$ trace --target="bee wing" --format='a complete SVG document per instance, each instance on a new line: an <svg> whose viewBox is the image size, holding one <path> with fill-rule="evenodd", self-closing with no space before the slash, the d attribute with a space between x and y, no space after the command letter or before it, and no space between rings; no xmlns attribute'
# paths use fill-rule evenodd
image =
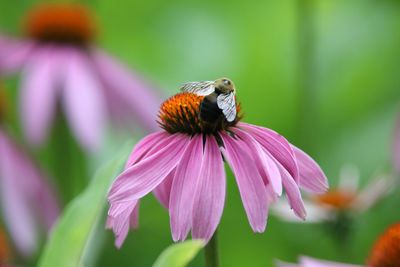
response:
<svg viewBox="0 0 400 267"><path fill-rule="evenodd" d="M228 94L220 94L217 98L217 104L218 106L222 111L228 122L231 122L235 120L236 116L236 111L235 94L232 92Z"/></svg>
<svg viewBox="0 0 400 267"><path fill-rule="evenodd" d="M179 89L183 92L194 93L201 96L205 96L210 94L214 92L215 90L215 85L214 81L204 81L200 82L191 82L183 84L183 86Z"/></svg>

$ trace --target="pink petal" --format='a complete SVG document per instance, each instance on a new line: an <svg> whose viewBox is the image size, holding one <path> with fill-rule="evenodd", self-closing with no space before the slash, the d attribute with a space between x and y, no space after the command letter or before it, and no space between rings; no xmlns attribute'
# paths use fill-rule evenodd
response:
<svg viewBox="0 0 400 267"><path fill-rule="evenodd" d="M132 222L132 218L135 219L135 212L137 212L137 207L138 201L129 201L123 202L113 204L108 212L109 216L107 220L107 228L112 228L115 235L116 236L115 245L118 249L121 247L128 234L130 226Z"/></svg>
<svg viewBox="0 0 400 267"><path fill-rule="evenodd" d="M102 135L105 124L106 116L106 110L105 101L101 85L94 73L94 70L85 54L71 49L65 52L65 87L63 91L63 102L66 114L72 129L83 147L91 151L98 149L101 143Z"/></svg>
<svg viewBox="0 0 400 267"><path fill-rule="evenodd" d="M200 173L203 155L203 139L202 135L195 135L190 141L181 159L176 168L175 174L172 185L169 203L170 221L172 235L174 241L184 240L186 238L191 226L192 213L193 203L198 182L200 177Z"/></svg>
<svg viewBox="0 0 400 267"><path fill-rule="evenodd" d="M123 227L119 233L117 234L116 235L115 245L118 249L121 248L121 247L127 236L129 231L129 223L127 223L123 225Z"/></svg>
<svg viewBox="0 0 400 267"><path fill-rule="evenodd" d="M289 263L283 261L277 260L275 262L276 267L302 267L301 265Z"/></svg>
<svg viewBox="0 0 400 267"><path fill-rule="evenodd" d="M139 142L136 144L129 157L125 166L126 169L139 161L157 144L167 137L167 133L163 131L164 132L158 132L150 134L145 137Z"/></svg>
<svg viewBox="0 0 400 267"><path fill-rule="evenodd" d="M238 128L237 127L234 131L248 146L251 151L254 151L253 156L254 154L255 162L256 163L261 176L266 184L271 183L273 189L278 196L280 196L282 192L282 182L280 173L278 168L275 163L269 155L266 152L265 154L263 149L251 135L244 131Z"/></svg>
<svg viewBox="0 0 400 267"><path fill-rule="evenodd" d="M118 95L119 98L127 102L129 107L131 108L136 118L140 120L143 126L149 131L156 131L160 129L157 123L157 117L158 111L163 99L157 92L124 66L108 55L101 51L98 50L94 52L94 60L100 74L108 90L113 94Z"/></svg>
<svg viewBox="0 0 400 267"><path fill-rule="evenodd" d="M48 133L50 124L56 111L57 97L59 92L60 67L61 64L56 53L49 48L37 50L25 66L23 76L22 74L21 109L22 119L26 134L29 141L34 144L41 144Z"/></svg>
<svg viewBox="0 0 400 267"><path fill-rule="evenodd" d="M139 213L139 201L130 201L126 202L120 202L115 204L111 206L109 211L106 223L106 229L112 229L116 237L115 244L116 247L119 248L121 247L128 234L130 228L137 229L139 225L138 219Z"/></svg>
<svg viewBox="0 0 400 267"><path fill-rule="evenodd" d="M0 36L0 75L8 75L13 74L21 70L35 48L37 46L33 42L25 41L18 41L9 39L4 37L5 36Z"/></svg>
<svg viewBox="0 0 400 267"><path fill-rule="evenodd" d="M293 150L295 153L296 159L299 167L300 179L300 186L305 189L311 192L316 193L323 193L327 191L329 186L328 185L328 181L324 173L317 163L308 155L304 152L298 148L292 145Z"/></svg>
<svg viewBox="0 0 400 267"><path fill-rule="evenodd" d="M294 152L290 144L284 137L270 129L265 128L244 123L239 123L238 126L244 129L250 133L266 150L270 152L272 156L282 164L287 170L294 179L298 182L299 180L299 172Z"/></svg>
<svg viewBox="0 0 400 267"><path fill-rule="evenodd" d="M169 208L170 195L173 179L175 175L175 170L174 170L170 172L164 180L164 181L155 188L153 192L158 201L167 209Z"/></svg>
<svg viewBox="0 0 400 267"><path fill-rule="evenodd" d="M192 232L193 239L202 239L208 242L213 235L220 221L222 214L225 200L226 180L222 156L214 137L207 136L205 147L203 162L199 177L193 209Z"/></svg>
<svg viewBox="0 0 400 267"><path fill-rule="evenodd" d="M15 170L19 169L16 161L18 161L15 149L8 138L4 134L0 132L0 184L2 211L4 215L5 223L16 246L19 251L26 256L32 255L36 251L38 239L36 226L35 224L33 211L30 209L29 202L20 185L19 179L24 177L19 177ZM20 170L23 172L26 170Z"/></svg>
<svg viewBox="0 0 400 267"><path fill-rule="evenodd" d="M132 212L130 219L130 227L133 229L138 229L139 225L139 202L140 204L139 200L135 207L133 211Z"/></svg>
<svg viewBox="0 0 400 267"><path fill-rule="evenodd" d="M221 135L226 149L222 149L223 154L234 172L244 206L252 229L256 232L263 232L266 226L267 208L267 195L264 183L260 175L257 170L257 167L253 159L253 151L250 150L244 142L240 140L236 140L224 133Z"/></svg>
<svg viewBox="0 0 400 267"><path fill-rule="evenodd" d="M321 260L314 259L310 257L301 256L303 257L300 257L300 261L301 267L363 267L359 265L348 264L336 262Z"/></svg>
<svg viewBox="0 0 400 267"><path fill-rule="evenodd" d="M37 242L38 218L42 219L44 224L44 229L50 230L59 213L57 202L50 187L46 184L41 174L29 160L18 148L2 129L0 129L0 180L1 202L5 221L14 242L21 253L27 256L31 255L36 250Z"/></svg>
<svg viewBox="0 0 400 267"><path fill-rule="evenodd" d="M278 167L280 170L283 184L289 203L291 207L294 211L296 215L302 219L305 219L306 215L306 212L299 188L298 186L291 176L283 166L278 162L276 162Z"/></svg>
<svg viewBox="0 0 400 267"><path fill-rule="evenodd" d="M119 175L113 184L109 194L109 201L112 203L120 201L136 200L147 194L160 184L164 179L176 166L182 157L182 153L190 139L187 135L175 134L169 136L159 144L161 148L152 155L125 170L122 174Z"/></svg>

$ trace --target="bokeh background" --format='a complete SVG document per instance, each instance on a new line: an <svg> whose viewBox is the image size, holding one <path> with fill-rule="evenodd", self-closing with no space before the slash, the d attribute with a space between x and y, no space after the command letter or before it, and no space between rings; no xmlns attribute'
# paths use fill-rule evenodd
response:
<svg viewBox="0 0 400 267"><path fill-rule="evenodd" d="M96 14L100 32L97 39L99 45L153 82L168 95L176 93L180 84L187 81L210 80L225 76L231 78L236 84L238 97L244 112L244 121L274 129L314 157L325 171L333 188L337 182L340 168L343 164L352 163L359 167L363 185L376 172L391 172L391 145L400 96L400 2L396 0L314 0L246 1L232 0L212 1L152 0L142 1L120 0L83 0ZM315 257L352 263L363 263L375 238L390 224L400 219L398 207L400 194L392 194L366 213L358 217L353 226L353 234L344 250L320 224L285 224L271 214L265 234L253 234L247 221L233 176L228 171L228 193L222 221L219 227L219 242L222 266L272 266L275 258L293 262L301 253ZM110 230L106 232L99 255L94 262L94 266L150 266L163 249L172 243L168 214L151 195L142 200L139 230L130 233L122 248L118 250L113 246L114 238ZM55 141L35 154L38 160L53 176L68 169L68 175L83 175L82 179L87 180L101 163L112 157L116 150L125 140L124 135L113 135L111 131L108 149L100 156L85 156L74 143L68 145L75 159L57 168L53 166ZM3 33L19 35L21 27L21 19L27 9L39 1L14 1L0 0L0 28ZM17 111L17 76L2 81L11 99L13 109L12 117L14 133L22 137ZM203 256L201 252L189 266L203 266ZM90 167L82 170L82 161L88 162ZM136 141L141 136L136 132L132 136Z"/></svg>

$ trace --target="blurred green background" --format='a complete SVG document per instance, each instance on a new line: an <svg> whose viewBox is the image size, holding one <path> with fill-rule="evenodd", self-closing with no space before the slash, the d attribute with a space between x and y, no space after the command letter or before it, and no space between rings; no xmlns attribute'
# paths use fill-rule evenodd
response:
<svg viewBox="0 0 400 267"><path fill-rule="evenodd" d="M231 78L235 82L244 114L244 121L272 128L309 153L321 164L333 188L337 182L340 167L347 163L355 163L360 169L363 185L378 171L390 171L391 144L400 95L400 2L396 0L345 0L215 1L168 1L92 0L83 2L90 6L97 16L100 32L97 40L99 45L165 90L168 95L176 93L180 84L187 81L211 80L224 76ZM383 200L373 209L359 217L355 223L353 236L347 248L341 250L321 225L283 223L271 214L265 234L252 233L243 209L239 194L232 174L228 170L228 193L222 221L219 227L219 242L222 266L273 266L274 258L292 262L301 254L315 257L352 263L364 263L371 245L378 234L388 225L400 219L398 205L400 198L398 192ZM95 266L150 266L165 247L172 243L168 214L156 201L152 195L142 201L140 213L140 229L130 233L122 248L118 251L113 245L114 235L108 231ZM16 36L20 31L20 23L25 11L37 1L14 1L0 0L0 30ZM203 256L201 252L189 266L203 266ZM4 82L11 90L15 89L17 83L11 79ZM50 164L50 158L43 156L41 160L45 166ZM111 158L114 151L109 151L102 159ZM91 177L96 164L92 163L93 168L88 172ZM78 168L71 163L70 168Z"/></svg>

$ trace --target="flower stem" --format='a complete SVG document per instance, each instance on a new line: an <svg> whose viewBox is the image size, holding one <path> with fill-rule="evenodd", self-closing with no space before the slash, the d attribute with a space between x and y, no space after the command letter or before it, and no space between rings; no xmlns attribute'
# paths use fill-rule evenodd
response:
<svg viewBox="0 0 400 267"><path fill-rule="evenodd" d="M298 56L298 77L299 99L299 118L298 120L299 142L301 146L309 151L312 147L317 136L316 131L317 126L316 97L316 68L315 49L316 43L315 6L314 0L297 0L297 36L298 44L297 48Z"/></svg>
<svg viewBox="0 0 400 267"><path fill-rule="evenodd" d="M64 204L68 203L84 189L87 183L87 161L86 156L73 137L68 126L66 119L61 112L58 112L57 118L55 121L50 142L51 158L53 169L53 174L56 179L61 195Z"/></svg>
<svg viewBox="0 0 400 267"><path fill-rule="evenodd" d="M217 231L215 231L214 235L205 247L205 266L208 267L219 267L219 261L218 248L217 235Z"/></svg>

